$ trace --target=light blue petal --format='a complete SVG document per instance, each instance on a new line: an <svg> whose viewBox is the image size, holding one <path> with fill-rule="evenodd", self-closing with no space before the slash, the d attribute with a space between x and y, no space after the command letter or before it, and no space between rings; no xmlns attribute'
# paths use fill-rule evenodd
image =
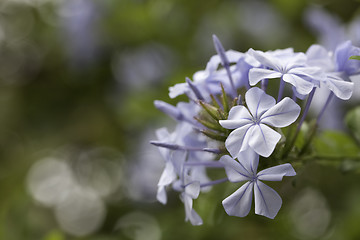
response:
<svg viewBox="0 0 360 240"><path fill-rule="evenodd" d="M197 181L201 183L203 183L210 182L211 180L207 175L206 171L206 167L198 166L193 168L192 167L190 174L193 181ZM210 191L212 187L210 186L205 187L201 188L201 191L204 192ZM200 152L198 153L202 153L204 152Z"/></svg>
<svg viewBox="0 0 360 240"><path fill-rule="evenodd" d="M283 71L284 72L286 72L292 69L305 66L306 62L307 59L305 54L301 52L299 53L294 53L288 56L288 58L283 62L287 64L286 65Z"/></svg>
<svg viewBox="0 0 360 240"><path fill-rule="evenodd" d="M261 123L270 125L276 127L285 127L289 125L295 121L298 117L300 113L301 109L299 105L295 103L292 99L291 99L287 97L283 99L278 103L263 114L261 118Z"/></svg>
<svg viewBox="0 0 360 240"><path fill-rule="evenodd" d="M249 146L257 153L262 156L267 157L271 155L281 137L281 135L277 132L269 127L263 124L253 126L252 134L249 141Z"/></svg>
<svg viewBox="0 0 360 240"><path fill-rule="evenodd" d="M158 186L157 192L157 196L156 196L158 201L163 204L166 204L167 202L167 197L166 190L165 186Z"/></svg>
<svg viewBox="0 0 360 240"><path fill-rule="evenodd" d="M324 79L325 77L325 75L322 69L318 67L296 67L298 68L294 68L288 71L289 74L294 74L300 76L300 77L305 76L313 80L315 81L313 82L318 82Z"/></svg>
<svg viewBox="0 0 360 240"><path fill-rule="evenodd" d="M174 168L173 164L170 162L166 162L166 164L161 176L158 183L158 186L166 186L170 184L175 180L176 180L177 176L177 175Z"/></svg>
<svg viewBox="0 0 360 240"><path fill-rule="evenodd" d="M243 185L236 191L232 194L222 201L223 206L226 212L229 216L233 216L244 217L248 214L251 208L253 191L253 182L248 182Z"/></svg>
<svg viewBox="0 0 360 240"><path fill-rule="evenodd" d="M179 83L171 87L169 87L169 96L170 98L174 98L180 95L182 95L186 93L190 92L190 89L187 83Z"/></svg>
<svg viewBox="0 0 360 240"><path fill-rule="evenodd" d="M325 71L334 71L335 69L334 63L331 57L330 56L329 51L324 47L320 45L315 44L311 46L307 50L306 54L308 59L306 63L310 66L315 66L319 67Z"/></svg>
<svg viewBox="0 0 360 240"><path fill-rule="evenodd" d="M248 141L245 140L249 139L246 134L250 134L253 124L248 124L236 129L230 133L225 142L225 146L227 150L228 150L232 157L236 158L238 156L239 152L244 150L247 149L248 145Z"/></svg>
<svg viewBox="0 0 360 240"><path fill-rule="evenodd" d="M244 151L241 151L238 156L237 158L239 162L247 171L251 173L251 177L255 177L257 173L257 169L259 161L259 156L253 149L249 148Z"/></svg>
<svg viewBox="0 0 360 240"><path fill-rule="evenodd" d="M260 88L254 87L253 87L246 92L245 96L245 100L247 105L250 112L253 116L255 118L260 119L261 115L270 108L274 106L275 106L276 101L275 100L272 96L268 95L262 90Z"/></svg>
<svg viewBox="0 0 360 240"><path fill-rule="evenodd" d="M284 74L282 78L285 82L287 82L291 84L296 88L297 92L303 95L306 95L310 93L315 86L311 81L308 81L303 78L298 76L294 74Z"/></svg>
<svg viewBox="0 0 360 240"><path fill-rule="evenodd" d="M297 174L296 173L292 166L288 163L280 165L265 169L259 172L258 175L257 174L259 180L270 181L281 181L284 176L294 176Z"/></svg>
<svg viewBox="0 0 360 240"><path fill-rule="evenodd" d="M190 221L192 225L197 226L201 225L203 224L203 220L202 219L194 209L192 209L191 212L190 216L188 218Z"/></svg>
<svg viewBox="0 0 360 240"><path fill-rule="evenodd" d="M157 139L162 142L171 142L171 135L165 127L163 128L157 129L156 132ZM170 160L169 159L170 150L165 148L159 147L159 151L163 158L164 158L165 162Z"/></svg>
<svg viewBox="0 0 360 240"><path fill-rule="evenodd" d="M175 120L181 120L182 115L180 111L174 106L163 101L157 100L155 100L154 103L155 107L164 113L171 117Z"/></svg>
<svg viewBox="0 0 360 240"><path fill-rule="evenodd" d="M254 175L253 172L241 163L240 163L231 157L227 155L225 155L221 157L219 161L223 163L225 166L225 170L228 178L230 182L238 182L251 180Z"/></svg>
<svg viewBox="0 0 360 240"><path fill-rule="evenodd" d="M282 76L282 73L272 70L260 68L253 68L249 70L249 82L252 87L262 80L267 79L269 79L278 78Z"/></svg>
<svg viewBox="0 0 360 240"><path fill-rule="evenodd" d="M185 216L185 221L190 221L192 225L202 225L203 223L202 219L201 218L196 212L193 208L193 201L191 197L184 193L182 193L181 196L181 198L184 203L186 218Z"/></svg>
<svg viewBox="0 0 360 240"><path fill-rule="evenodd" d="M175 151L171 151L170 156L170 161L174 167L175 172L176 172L179 176L182 171L182 168L184 163L186 159L187 153L187 151L179 150Z"/></svg>
<svg viewBox="0 0 360 240"><path fill-rule="evenodd" d="M337 97L344 100L348 100L352 95L354 88L354 84L353 82L345 81L339 76L337 76L334 72L333 74L329 74L328 77L324 83Z"/></svg>
<svg viewBox="0 0 360 240"><path fill-rule="evenodd" d="M265 66L274 70L278 71L282 68L282 64L279 60L278 58L271 56L271 53L265 53L261 51L256 51L252 49L249 49L247 53L252 56L264 66Z"/></svg>
<svg viewBox="0 0 360 240"><path fill-rule="evenodd" d="M252 123L252 117L247 109L243 106L234 106L236 107L232 107L229 113L228 119L226 120L220 120L219 122L222 127L229 129L233 129L241 127L247 124Z"/></svg>
<svg viewBox="0 0 360 240"><path fill-rule="evenodd" d="M255 201L255 213L272 219L276 216L281 207L282 203L282 199L281 198L277 193L277 192L265 184L260 181L256 181L256 184L254 185Z"/></svg>
<svg viewBox="0 0 360 240"><path fill-rule="evenodd" d="M200 191L200 182L196 181L195 181L191 182L192 183L186 185L185 188L185 194L189 196L193 199L194 199L198 198Z"/></svg>
<svg viewBox="0 0 360 240"><path fill-rule="evenodd" d="M347 41L340 44L338 45L334 53L336 65L336 71L343 72L345 72L348 76L353 75L359 73L360 69L360 61L351 59L349 59L350 56L359 55L360 55L360 49L352 45L351 41Z"/></svg>

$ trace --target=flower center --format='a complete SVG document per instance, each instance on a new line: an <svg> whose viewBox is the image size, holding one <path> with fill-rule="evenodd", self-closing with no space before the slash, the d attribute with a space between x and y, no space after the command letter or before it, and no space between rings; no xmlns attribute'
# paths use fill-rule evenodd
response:
<svg viewBox="0 0 360 240"><path fill-rule="evenodd" d="M255 124L259 124L260 122L260 118L254 117L252 117L252 120Z"/></svg>
<svg viewBox="0 0 360 240"><path fill-rule="evenodd" d="M250 178L250 182L255 182L257 180L257 176L255 175Z"/></svg>

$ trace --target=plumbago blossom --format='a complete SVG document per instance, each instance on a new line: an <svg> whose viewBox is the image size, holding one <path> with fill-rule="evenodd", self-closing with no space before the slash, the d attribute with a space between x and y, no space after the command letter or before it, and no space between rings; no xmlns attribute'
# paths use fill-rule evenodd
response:
<svg viewBox="0 0 360 240"><path fill-rule="evenodd" d="M159 148L165 164L164 170L158 183L157 200L163 204L167 204L167 191L171 188L178 192L185 208L185 220L194 225L200 225L204 222L196 210L196 201L203 192L213 190L217 184L245 182L239 189L225 199L219 199L228 215L242 217L248 215L251 207L253 195L255 200L255 213L273 219L278 213L282 204L281 197L262 181L280 181L285 177L291 177L297 175L291 162L301 160L303 156L312 156L311 142L315 135L317 124L333 96L346 100L352 96L353 84L348 77L360 73L360 61L349 59L351 55L360 55L360 49L354 46L348 41L339 45L333 53L318 45L311 46L306 53L296 52L291 48L265 52L251 49L244 53L231 50L225 51L218 38L214 35L213 39L217 55L212 56L205 69L195 73L192 80L187 77L185 82L169 88L169 97L174 98L185 93L189 102L180 102L175 106L159 100L154 101L154 106L177 122L174 132L169 132L165 127L157 130L157 139L150 142ZM300 144L296 142L299 135L302 130L301 125L309 118L308 113L314 93L317 88L326 88L332 92L316 119L309 133L302 135L308 138ZM269 85L278 87L277 96L268 90ZM218 174L209 175L208 168L218 169Z"/></svg>
<svg viewBox="0 0 360 240"><path fill-rule="evenodd" d="M225 128L230 129L234 129L227 138L225 142L225 146L231 155L236 158L238 155L249 147L253 149L256 153L267 158L274 150L282 135L268 126L279 127L286 127L295 121L299 115L301 108L290 98L286 97L276 104L275 99L267 94L262 90L256 87L254 87L247 91L245 95L245 99L248 109L244 106L235 106L231 109L227 120L220 120L219 123Z"/></svg>
<svg viewBox="0 0 360 240"><path fill-rule="evenodd" d="M295 176L296 174L292 166L288 163L265 169L257 173L257 170L259 162L259 155L250 149L240 153L238 157L238 161L227 155L221 157L220 162L224 163L226 173L230 182L238 182L247 181L246 183L222 202L225 210L229 215L241 217L248 215L251 207L253 191L255 196L255 213L273 219L280 209L282 202L281 197L270 187L260 181L260 180L267 181L281 181L284 176Z"/></svg>

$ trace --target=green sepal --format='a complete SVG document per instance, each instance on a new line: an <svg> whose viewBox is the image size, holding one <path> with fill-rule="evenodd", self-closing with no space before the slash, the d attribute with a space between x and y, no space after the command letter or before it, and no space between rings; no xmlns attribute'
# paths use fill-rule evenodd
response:
<svg viewBox="0 0 360 240"><path fill-rule="evenodd" d="M201 130L201 132L205 135L210 138L218 141L225 142L227 138L227 136L217 133L214 132L209 130Z"/></svg>
<svg viewBox="0 0 360 240"><path fill-rule="evenodd" d="M227 113L229 112L229 105L227 96L224 89L223 84L220 84L222 92L222 98L221 98L223 106L224 112Z"/></svg>
<svg viewBox="0 0 360 240"><path fill-rule="evenodd" d="M204 126L209 129L216 130L214 131L226 132L226 128L225 130L218 122L213 121L209 121L205 120L195 117L193 118L196 120Z"/></svg>
<svg viewBox="0 0 360 240"><path fill-rule="evenodd" d="M199 103L202 107L213 119L217 121L221 119L222 119L218 111L218 108L215 107L205 102L201 101L199 101Z"/></svg>
<svg viewBox="0 0 360 240"><path fill-rule="evenodd" d="M220 108L220 107L213 94L210 94L211 100L212 98L212 103L216 108Z"/></svg>

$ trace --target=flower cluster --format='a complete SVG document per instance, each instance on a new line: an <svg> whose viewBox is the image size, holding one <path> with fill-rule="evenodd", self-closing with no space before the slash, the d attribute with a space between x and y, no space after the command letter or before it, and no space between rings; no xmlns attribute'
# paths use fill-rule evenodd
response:
<svg viewBox="0 0 360 240"><path fill-rule="evenodd" d="M184 202L186 218L195 226L204 223L193 207L193 202L201 192L209 191L213 185L228 182L234 183L245 182L239 189L221 202L228 215L242 217L248 215L251 207L253 194L255 203L255 213L273 219L281 208L282 202L280 195L261 181L281 181L284 176L295 176L296 172L288 161L309 152L309 147L313 134L309 134L308 141L300 148L294 146L309 110L316 88L326 88L330 90L329 97L312 125L314 134L318 122L333 96L345 100L351 97L354 85L348 77L360 73L360 61L348 59L354 55L360 55L360 49L354 46L348 41L341 44L332 52L319 45L312 45L306 53L294 52L292 48L265 52L249 49L245 54L231 50L225 51L215 35L213 39L217 54L211 58L205 69L194 74L193 81L186 77L186 81L169 88L171 99L186 93L189 102L180 102L175 106L158 100L154 103L157 108L177 121L176 129L171 134L165 127L157 130L157 140L150 142L159 148L165 162L165 167L158 184L157 199L165 205L167 201L167 188L171 187L180 193L180 198ZM223 178L218 177L214 180L208 176L207 168L216 168L222 170ZM268 94L277 87L277 99ZM276 163L281 165L265 168Z"/></svg>

